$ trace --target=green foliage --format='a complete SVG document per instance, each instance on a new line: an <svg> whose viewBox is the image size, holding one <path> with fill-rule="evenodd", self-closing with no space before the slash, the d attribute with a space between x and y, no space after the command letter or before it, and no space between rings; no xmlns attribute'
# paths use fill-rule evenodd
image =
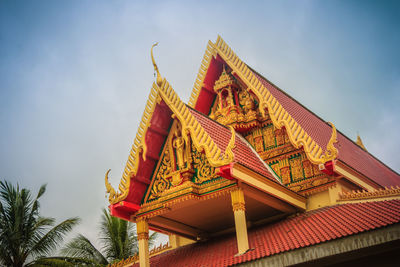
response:
<svg viewBox="0 0 400 267"><path fill-rule="evenodd" d="M6 181L0 181L0 265L11 266L50 266L41 264L40 262L45 262L49 255L54 252L67 233L79 222L79 218L70 218L56 225L54 218L42 217L39 212L40 205L39 198L46 192L46 185L42 185L36 197L32 199L30 190L24 188L20 189L18 183L15 187L10 183ZM67 266L68 259L54 258L52 266ZM61 264L57 265L56 261Z"/></svg>
<svg viewBox="0 0 400 267"><path fill-rule="evenodd" d="M104 266L110 263L125 259L138 253L138 244L135 226L133 223L111 216L107 210L103 208L103 212L100 223L99 233L101 249L97 249L90 241L89 239L82 235L79 235L70 241L62 250L63 255L70 257L75 257L82 258L95 263L100 266ZM153 244L156 237L156 233L153 233L149 238L149 245Z"/></svg>

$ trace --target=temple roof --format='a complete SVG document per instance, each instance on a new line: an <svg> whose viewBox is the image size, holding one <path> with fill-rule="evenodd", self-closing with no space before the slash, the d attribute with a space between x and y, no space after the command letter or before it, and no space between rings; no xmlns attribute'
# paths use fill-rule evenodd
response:
<svg viewBox="0 0 400 267"><path fill-rule="evenodd" d="M372 155L343 134L339 130L337 133L337 142L335 146L338 150L337 160L341 161L355 170L366 176L381 186L400 185L400 176L395 172ZM254 73L256 76L271 93L313 139L320 147L327 147L331 135L331 127L322 119L285 93L266 79L255 72Z"/></svg>
<svg viewBox="0 0 400 267"><path fill-rule="evenodd" d="M268 112L274 125L278 128L285 127L291 143L297 148L302 146L308 159L315 164L324 164L330 161L343 163L352 170L370 179L373 188L400 184L400 175L384 164L368 152L359 146L340 132L336 132L336 128L332 124L325 121L299 103L265 78L249 67L245 64L219 36L215 43L209 42L189 101L190 106L203 112L207 110L203 103L206 101L210 102L209 91L207 88L213 77L207 73L216 69L215 58L220 57L222 61L230 67L235 74L248 86L248 90L254 93L260 102L259 107L261 112Z"/></svg>
<svg viewBox="0 0 400 267"><path fill-rule="evenodd" d="M182 125L182 132L186 139L189 136L198 150L204 152L211 166L216 167L226 166L230 164L238 163L246 167L279 184L282 184L273 174L273 172L246 140L237 133L233 129L219 124L183 103L168 82L164 78L159 86L154 83L133 145L117 192L112 188L108 181L108 171L106 175L106 184L107 190L110 194L109 198L110 204L115 204L124 200L128 200L135 205L139 205L147 188L150 183L152 174L160 152L167 136L169 127L172 121L172 115L179 120ZM138 209L138 206L132 207L134 209ZM151 146L148 145L151 139Z"/></svg>
<svg viewBox="0 0 400 267"><path fill-rule="evenodd" d="M229 266L270 256L280 253L331 241L340 238L354 235L399 223L400 219L400 200L388 200L371 202L343 204L314 210L290 217L278 222L250 229L248 233L251 250L241 256L237 256L236 239L234 234L229 235L205 242L199 242L168 251L150 258L151 266Z"/></svg>
<svg viewBox="0 0 400 267"><path fill-rule="evenodd" d="M231 163L237 163L241 164L250 169L280 184L281 184L280 180L276 178L272 175L273 172L267 164L262 160L258 154L248 142L240 134L236 133L235 144L233 149L234 155L234 159ZM229 139L231 133L228 127L224 126L213 120L201 113L193 109L189 109L205 130L220 148L221 150L225 150L228 144Z"/></svg>

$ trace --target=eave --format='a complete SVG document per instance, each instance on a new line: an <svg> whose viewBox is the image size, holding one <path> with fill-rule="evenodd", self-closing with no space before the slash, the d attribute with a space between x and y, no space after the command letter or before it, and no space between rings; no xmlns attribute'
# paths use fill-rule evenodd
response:
<svg viewBox="0 0 400 267"><path fill-rule="evenodd" d="M241 182L239 184L245 184L255 189L262 191L268 195L273 197L282 201L279 205L282 206L277 209L288 212L293 212L294 210L289 208L287 204L288 204L296 209L302 210L306 210L306 198L303 196L289 189L285 186L272 180L267 178L248 168L239 163L236 163L220 168L220 174L224 177L230 179L235 179ZM266 196L264 196L265 201L269 203L271 199ZM278 205L277 203L274 204Z"/></svg>

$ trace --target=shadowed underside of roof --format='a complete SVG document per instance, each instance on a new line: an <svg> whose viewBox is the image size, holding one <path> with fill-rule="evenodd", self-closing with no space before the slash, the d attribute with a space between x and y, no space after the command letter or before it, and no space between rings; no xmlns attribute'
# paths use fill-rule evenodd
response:
<svg viewBox="0 0 400 267"><path fill-rule="evenodd" d="M250 248L255 248L241 256L234 256L237 252L235 235L231 235L206 242L200 242L175 249L153 257L149 260L152 266L229 266L270 256L283 252L305 247L311 246L344 237L398 223L400 222L400 200L390 200L388 201L366 202L362 203L337 205L308 212L286 219L276 223L249 230L249 236Z"/></svg>

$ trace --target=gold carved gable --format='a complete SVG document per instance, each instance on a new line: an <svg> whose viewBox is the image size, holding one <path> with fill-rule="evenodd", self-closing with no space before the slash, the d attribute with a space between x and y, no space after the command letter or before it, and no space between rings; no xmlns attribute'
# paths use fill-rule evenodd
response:
<svg viewBox="0 0 400 267"><path fill-rule="evenodd" d="M178 120L175 120L172 126L168 137L164 146L163 151L158 164L153 175L151 184L150 185L144 201L145 203L154 201L167 194L185 183L190 183L196 185L201 185L214 179L218 178L214 167L212 167L206 157L205 153L198 151L191 141L190 137L185 139L181 135L181 126Z"/></svg>
<svg viewBox="0 0 400 267"><path fill-rule="evenodd" d="M291 144L288 136L284 128L278 129L274 126L270 119L261 123L259 127L254 128L243 135L261 157L271 168L277 176L281 179L282 183L297 192L308 192L317 187L332 182L334 178L323 173L319 169L317 164L311 163L305 154L303 148L297 149Z"/></svg>
<svg viewBox="0 0 400 267"><path fill-rule="evenodd" d="M250 93L249 92L244 85L233 76L230 71L224 69L218 80L214 83L214 90L216 94L216 97L211 109L210 118L215 120L220 123L227 126L233 126L235 130L242 132L246 131L258 125L260 120L262 120L258 107L258 103L255 96Z"/></svg>

